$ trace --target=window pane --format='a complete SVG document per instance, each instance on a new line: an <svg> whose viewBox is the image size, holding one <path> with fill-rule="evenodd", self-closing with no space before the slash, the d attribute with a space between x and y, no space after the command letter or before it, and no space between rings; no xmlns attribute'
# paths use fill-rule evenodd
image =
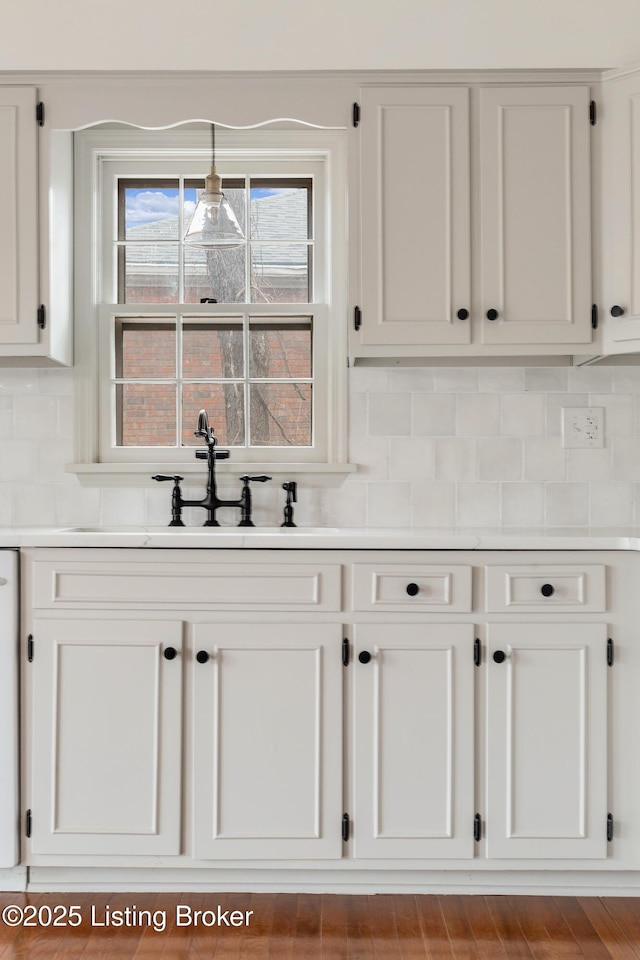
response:
<svg viewBox="0 0 640 960"><path fill-rule="evenodd" d="M182 404L182 444L190 446L204 446L202 439L194 437L199 410L206 409L210 427L214 429L219 444L223 446L236 446L245 444L244 402L244 385L232 384L184 384Z"/></svg>
<svg viewBox="0 0 640 960"><path fill-rule="evenodd" d="M121 319L116 319L116 377L121 378L172 378L176 376L176 332L175 322L160 323L156 321L148 322L136 320L132 321Z"/></svg>
<svg viewBox="0 0 640 960"><path fill-rule="evenodd" d="M128 180L120 179L119 184L119 239L136 240L179 239L179 192L177 179L169 180Z"/></svg>
<svg viewBox="0 0 640 960"><path fill-rule="evenodd" d="M201 321L190 319L183 324L183 378L242 378L244 374L243 339L242 321L234 322L212 322L208 320Z"/></svg>
<svg viewBox="0 0 640 960"><path fill-rule="evenodd" d="M120 251L121 260L119 302L134 303L146 302L159 303L176 302L178 297L178 244L126 244Z"/></svg>
<svg viewBox="0 0 640 960"><path fill-rule="evenodd" d="M311 182L306 180L292 181L266 180L252 178L250 195L251 215L251 240L306 240L311 238Z"/></svg>
<svg viewBox="0 0 640 960"><path fill-rule="evenodd" d="M116 418L118 426L117 446L175 446L177 429L176 422L176 387L170 384L147 384L128 383L116 385Z"/></svg>
<svg viewBox="0 0 640 960"><path fill-rule="evenodd" d="M264 302L286 303L297 302L311 302L309 261L310 249L307 244L271 243L251 244L251 302L257 303Z"/></svg>
<svg viewBox="0 0 640 960"><path fill-rule="evenodd" d="M250 443L254 446L310 446L312 442L312 388L310 384L264 383L250 385Z"/></svg>
<svg viewBox="0 0 640 960"><path fill-rule="evenodd" d="M310 318L304 318L299 322L287 324L269 321L252 320L250 324L249 344L250 356L250 377L255 378L303 378L312 376L312 330Z"/></svg>
<svg viewBox="0 0 640 960"><path fill-rule="evenodd" d="M200 302L202 298L213 298L220 303L244 302L245 296L245 262L246 254L244 246L230 249L219 249L191 248L185 246L184 254L185 286L185 303Z"/></svg>

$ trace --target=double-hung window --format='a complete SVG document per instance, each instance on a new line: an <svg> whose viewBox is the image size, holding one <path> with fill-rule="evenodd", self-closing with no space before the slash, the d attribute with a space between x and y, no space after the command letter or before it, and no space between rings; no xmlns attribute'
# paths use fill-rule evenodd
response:
<svg viewBox="0 0 640 960"><path fill-rule="evenodd" d="M344 460L344 401L346 248L342 144L336 132L255 130L218 133L216 164L223 188L247 240L234 248L192 248L182 240L208 173L207 133L91 131L77 135L76 163L80 172L77 199L77 322L82 328L80 358L89 410L84 411L83 460L141 473L148 464L192 464L198 411L204 408L221 446L231 449L231 463L282 465L282 469L331 470ZM94 369L95 395L89 386Z"/></svg>

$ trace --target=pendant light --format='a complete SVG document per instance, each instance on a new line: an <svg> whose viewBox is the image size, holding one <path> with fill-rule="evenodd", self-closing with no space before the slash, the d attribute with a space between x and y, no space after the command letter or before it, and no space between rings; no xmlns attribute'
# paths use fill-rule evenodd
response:
<svg viewBox="0 0 640 960"><path fill-rule="evenodd" d="M211 123L212 160L210 173L205 180L205 188L199 199L195 210L184 237L184 243L194 247L215 248L229 248L243 245L246 240L233 210L221 189L221 178L216 174L215 161L215 124Z"/></svg>

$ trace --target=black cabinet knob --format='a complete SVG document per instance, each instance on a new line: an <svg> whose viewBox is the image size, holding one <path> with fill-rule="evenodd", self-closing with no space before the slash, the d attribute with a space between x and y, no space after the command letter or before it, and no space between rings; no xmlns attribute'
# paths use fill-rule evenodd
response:
<svg viewBox="0 0 640 960"><path fill-rule="evenodd" d="M371 661L372 657L371 653L367 651L362 651L358 656L360 663L365 664L369 663Z"/></svg>
<svg viewBox="0 0 640 960"><path fill-rule="evenodd" d="M199 650L196 655L196 659L198 663L203 664L207 663L210 657L208 652L204 650Z"/></svg>
<svg viewBox="0 0 640 960"><path fill-rule="evenodd" d="M416 596L420 591L419 585L415 583L409 583L406 588L407 594L412 597Z"/></svg>
<svg viewBox="0 0 640 960"><path fill-rule="evenodd" d="M625 309L618 305L611 306L610 312L612 317L619 317L624 315Z"/></svg>
<svg viewBox="0 0 640 960"><path fill-rule="evenodd" d="M457 318L461 320L465 320L469 318L469 312L466 308L462 308L457 311Z"/></svg>
<svg viewBox="0 0 640 960"><path fill-rule="evenodd" d="M541 594L545 597L551 597L555 593L555 589L552 584L546 583L541 586L540 590Z"/></svg>
<svg viewBox="0 0 640 960"><path fill-rule="evenodd" d="M177 657L177 650L173 647L169 646L163 650L163 655L165 659L171 661Z"/></svg>
<svg viewBox="0 0 640 960"><path fill-rule="evenodd" d="M497 663L501 663L505 661L507 656L505 652L501 650L496 650L493 654L493 660Z"/></svg>
<svg viewBox="0 0 640 960"><path fill-rule="evenodd" d="M487 312L486 316L489 321L494 321L499 318L499 314L497 310L493 308L492 308L487 311Z"/></svg>

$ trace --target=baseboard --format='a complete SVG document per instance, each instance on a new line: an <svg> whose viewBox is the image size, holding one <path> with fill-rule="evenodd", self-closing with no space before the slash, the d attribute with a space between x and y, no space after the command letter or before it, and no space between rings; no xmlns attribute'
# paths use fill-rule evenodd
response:
<svg viewBox="0 0 640 960"><path fill-rule="evenodd" d="M0 869L0 891L13 892L24 892L27 888L27 867L16 867L8 869Z"/></svg>
<svg viewBox="0 0 640 960"><path fill-rule="evenodd" d="M603 872L589 871L493 871L489 872L369 870L332 871L290 870L198 870L30 867L27 890L35 892L150 892L273 893L374 894L378 893L441 894L580 896L625 896L640 897L640 871Z"/></svg>

